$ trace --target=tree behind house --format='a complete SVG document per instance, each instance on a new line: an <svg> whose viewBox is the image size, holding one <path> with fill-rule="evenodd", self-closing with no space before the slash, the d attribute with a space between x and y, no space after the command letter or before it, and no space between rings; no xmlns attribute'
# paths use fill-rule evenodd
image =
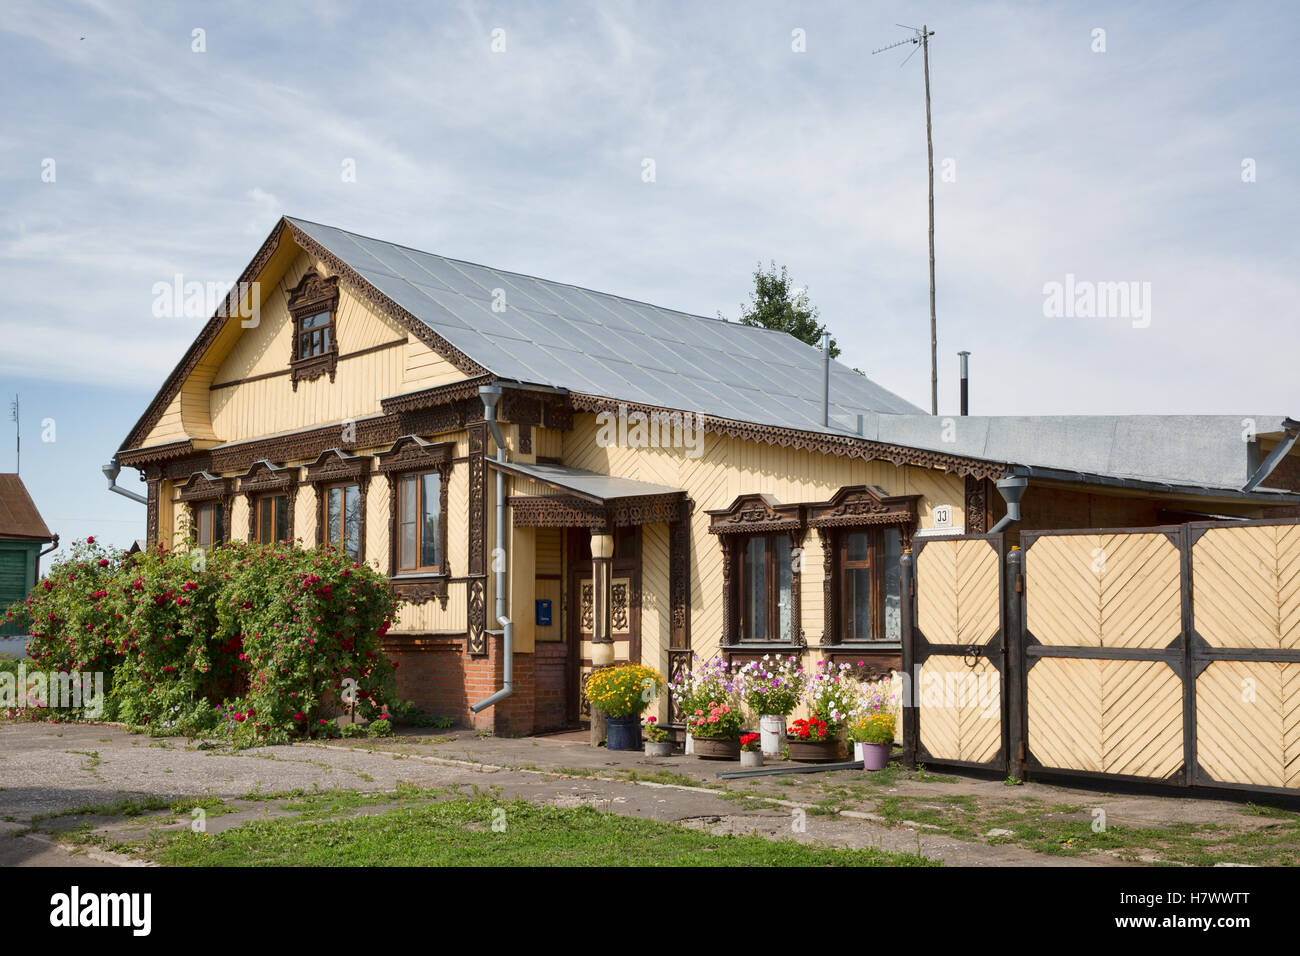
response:
<svg viewBox="0 0 1300 956"><path fill-rule="evenodd" d="M767 271L763 269L760 261L753 275L754 287L749 304L741 304L740 324L758 326L786 332L814 347L821 347L821 339L826 327L818 322L818 310L809 303L806 290L800 289L794 293L786 265L781 265L779 274L774 260ZM830 353L833 358L839 356L840 350L832 337L830 344ZM727 320L720 312L718 317Z"/></svg>

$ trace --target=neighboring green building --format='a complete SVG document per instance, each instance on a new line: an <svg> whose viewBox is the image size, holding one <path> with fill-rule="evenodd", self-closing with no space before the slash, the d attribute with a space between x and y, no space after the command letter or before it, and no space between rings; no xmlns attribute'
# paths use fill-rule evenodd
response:
<svg viewBox="0 0 1300 956"><path fill-rule="evenodd" d="M37 581L40 556L44 545L57 541L57 537L51 533L37 510L31 497L17 474L0 474L0 635L20 633L19 627L4 620L3 610L13 602L23 600Z"/></svg>

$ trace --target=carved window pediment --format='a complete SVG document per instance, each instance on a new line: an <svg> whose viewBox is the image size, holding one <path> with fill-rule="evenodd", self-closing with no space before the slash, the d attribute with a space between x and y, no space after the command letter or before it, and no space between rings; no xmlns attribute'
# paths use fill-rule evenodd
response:
<svg viewBox="0 0 1300 956"><path fill-rule="evenodd" d="M877 486L859 485L843 487L828 501L810 505L808 525L814 528L846 527L868 525L915 525L917 518L917 505L920 495L888 496Z"/></svg>
<svg viewBox="0 0 1300 956"><path fill-rule="evenodd" d="M307 483L314 484L349 480L358 481L370 474L371 468L371 456L355 455L336 449L324 451L306 470Z"/></svg>
<svg viewBox="0 0 1300 956"><path fill-rule="evenodd" d="M245 474L240 477L240 492L251 493L273 491L286 491L297 483L298 468L282 466L266 460L259 460L253 464Z"/></svg>
<svg viewBox="0 0 1300 956"><path fill-rule="evenodd" d="M784 505L771 495L763 494L740 495L729 508L706 511L710 518L709 532L713 534L759 534L783 531L800 531L805 525L804 506L798 504Z"/></svg>
<svg viewBox="0 0 1300 956"><path fill-rule="evenodd" d="M180 500L185 502L210 501L228 498L230 494L230 479L218 476L205 472L195 472L177 489Z"/></svg>
<svg viewBox="0 0 1300 956"><path fill-rule="evenodd" d="M428 469L445 469L449 466L454 453L455 442L432 443L411 434L398 439L389 450L377 455L379 473L388 474L405 471Z"/></svg>

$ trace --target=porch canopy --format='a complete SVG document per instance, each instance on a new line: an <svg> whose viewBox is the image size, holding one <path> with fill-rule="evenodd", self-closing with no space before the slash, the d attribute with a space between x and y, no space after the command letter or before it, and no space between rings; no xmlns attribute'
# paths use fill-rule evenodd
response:
<svg viewBox="0 0 1300 956"><path fill-rule="evenodd" d="M489 461L492 468L529 482L538 493L513 494L508 499L514 524L523 527L582 527L605 532L615 527L678 521L682 518L686 499L684 490L676 487L603 474L554 463L522 463Z"/></svg>

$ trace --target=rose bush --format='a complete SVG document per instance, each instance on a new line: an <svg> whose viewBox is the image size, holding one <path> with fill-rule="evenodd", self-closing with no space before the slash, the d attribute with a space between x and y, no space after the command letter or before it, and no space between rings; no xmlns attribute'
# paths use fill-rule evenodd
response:
<svg viewBox="0 0 1300 956"><path fill-rule="evenodd" d="M330 716L342 712L345 692L363 717L374 718L395 699L392 664L382 652L382 638L397 614L397 603L387 578L336 549L233 543L204 552L173 552L159 547L133 557L101 548L92 538L76 544L68 557L54 565L15 613L29 622L29 656L47 672L104 672L107 697L104 717L147 727L153 732L226 735L240 744L326 734Z"/></svg>

